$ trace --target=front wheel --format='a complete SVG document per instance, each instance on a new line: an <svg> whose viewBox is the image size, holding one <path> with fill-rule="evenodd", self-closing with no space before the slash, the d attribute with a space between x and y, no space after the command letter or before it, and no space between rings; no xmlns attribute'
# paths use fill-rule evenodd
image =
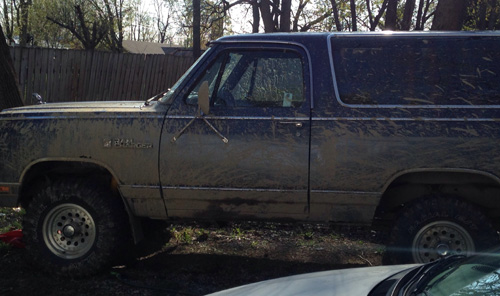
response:
<svg viewBox="0 0 500 296"><path fill-rule="evenodd" d="M391 237L391 246L389 253L391 263L425 263L434 261L446 256L457 254L470 255L478 251L494 245L498 242L498 235L487 218L479 209L472 205L454 198L439 196L432 196L408 205L396 222Z"/></svg>
<svg viewBox="0 0 500 296"><path fill-rule="evenodd" d="M123 207L106 187L94 181L87 181L76 179L65 179L44 187L34 198L27 209L23 224L23 232L27 249L34 262L41 268L49 272L71 277L80 277L90 275L98 272L110 265L124 234L125 219Z"/></svg>

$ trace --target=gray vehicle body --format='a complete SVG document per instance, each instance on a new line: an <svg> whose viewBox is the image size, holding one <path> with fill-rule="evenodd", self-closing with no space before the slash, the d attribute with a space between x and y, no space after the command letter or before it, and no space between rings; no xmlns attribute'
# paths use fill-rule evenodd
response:
<svg viewBox="0 0 500 296"><path fill-rule="evenodd" d="M500 205L500 100L497 87L491 103L471 103L468 97L457 95L456 103L433 103L431 98L412 98L390 90L414 70L387 74L386 80L370 82L356 75L382 66L352 59L360 52L351 43L390 42L451 42L480 39L498 47L499 33L447 33L379 34L279 34L226 37L218 40L172 89L165 97L147 104L140 102L51 103L4 110L0 115L0 206L26 206L32 198L39 183L69 175L83 178L100 177L107 180L123 200L134 226L136 216L160 219L181 219L319 221L370 225L377 221L392 221L401 205L435 193L463 200L483 210L492 221L498 221ZM190 101L190 93L221 55L228 52L266 52L290 53L302 63L302 101L295 105L278 106L224 107L212 102L209 114L199 115L198 106ZM366 100L366 92L350 100L345 94L358 88L353 82L367 85L374 94L400 98L383 102ZM429 73L431 84L445 93L439 82L447 83L443 73L431 74L441 66L422 63L414 67L426 67L422 73ZM470 70L480 76L499 76L497 56L477 57L491 64L493 68ZM461 73L456 73L458 83L476 91L482 88ZM385 45L381 44L367 57L378 53ZM409 62L395 59L404 68ZM285 100L292 97L291 91L284 95ZM381 76L376 71L366 77ZM339 77L343 71L351 78ZM342 67L343 59L351 61ZM351 89L342 89L348 82Z"/></svg>

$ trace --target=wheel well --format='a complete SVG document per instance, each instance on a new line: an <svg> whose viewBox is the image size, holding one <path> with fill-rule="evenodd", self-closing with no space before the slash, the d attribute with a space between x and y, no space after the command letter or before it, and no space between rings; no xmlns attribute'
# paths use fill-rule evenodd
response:
<svg viewBox="0 0 500 296"><path fill-rule="evenodd" d="M26 208L31 201L33 197L40 188L45 185L63 177L93 178L110 185L113 191L118 194L117 187L117 181L107 169L93 163L85 162L70 162L50 161L48 162L42 162L34 165L24 174L20 191L20 203L22 207Z"/></svg>
<svg viewBox="0 0 500 296"><path fill-rule="evenodd" d="M453 197L478 206L490 219L493 224L500 215L500 185L498 181L492 177L478 173L462 172L416 172L402 175L395 179L387 188L382 197L375 216L382 221L393 220L395 216L404 205L424 197L432 195L437 195ZM498 228L500 224L494 224Z"/></svg>
<svg viewBox="0 0 500 296"><path fill-rule="evenodd" d="M118 190L118 181L109 170L99 165L93 163L76 161L72 162L58 161L49 161L35 164L25 173L22 180L22 184L20 189L19 202L23 208L27 208L37 191L58 179L71 177L84 178L91 178L104 184L108 184L113 193L116 198L120 199L124 209L129 219L131 229L131 233L136 243L143 239L143 234L141 222L133 213L121 196Z"/></svg>

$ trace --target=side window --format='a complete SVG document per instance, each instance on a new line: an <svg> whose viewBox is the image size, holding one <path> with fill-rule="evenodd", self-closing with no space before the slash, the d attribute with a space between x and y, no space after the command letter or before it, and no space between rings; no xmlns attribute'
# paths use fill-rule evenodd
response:
<svg viewBox="0 0 500 296"><path fill-rule="evenodd" d="M218 108L259 107L278 107L283 108L298 107L305 101L304 92L303 63L300 55L294 51L284 50L234 50L224 52L219 56L214 64L208 70L190 93L186 101L190 103L197 103L191 99L197 97L197 91L203 81L208 81L211 95L211 106Z"/></svg>
<svg viewBox="0 0 500 296"><path fill-rule="evenodd" d="M500 105L500 99L500 65L500 52L497 38L450 38L437 38L377 39L369 38L332 40L334 66L340 98L344 102L348 104L395 105Z"/></svg>
<svg viewBox="0 0 500 296"><path fill-rule="evenodd" d="M223 60L223 56L219 56L213 64L207 69L202 77L191 91L190 91L185 100L186 103L190 105L197 105L198 96L198 92L201 85L204 81L208 81L209 85L209 90L212 94L215 87L216 79L218 74Z"/></svg>

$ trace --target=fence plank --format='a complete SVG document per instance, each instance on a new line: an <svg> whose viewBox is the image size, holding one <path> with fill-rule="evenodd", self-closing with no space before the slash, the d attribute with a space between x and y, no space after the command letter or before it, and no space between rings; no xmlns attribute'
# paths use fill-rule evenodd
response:
<svg viewBox="0 0 500 296"><path fill-rule="evenodd" d="M57 49L12 47L10 50L25 105L36 103L30 96L34 92L41 94L44 99L49 102L111 100L142 100L172 86L175 82L191 64L193 60L188 57L167 55L121 54L95 51L91 52L79 50L65 50Z"/></svg>

